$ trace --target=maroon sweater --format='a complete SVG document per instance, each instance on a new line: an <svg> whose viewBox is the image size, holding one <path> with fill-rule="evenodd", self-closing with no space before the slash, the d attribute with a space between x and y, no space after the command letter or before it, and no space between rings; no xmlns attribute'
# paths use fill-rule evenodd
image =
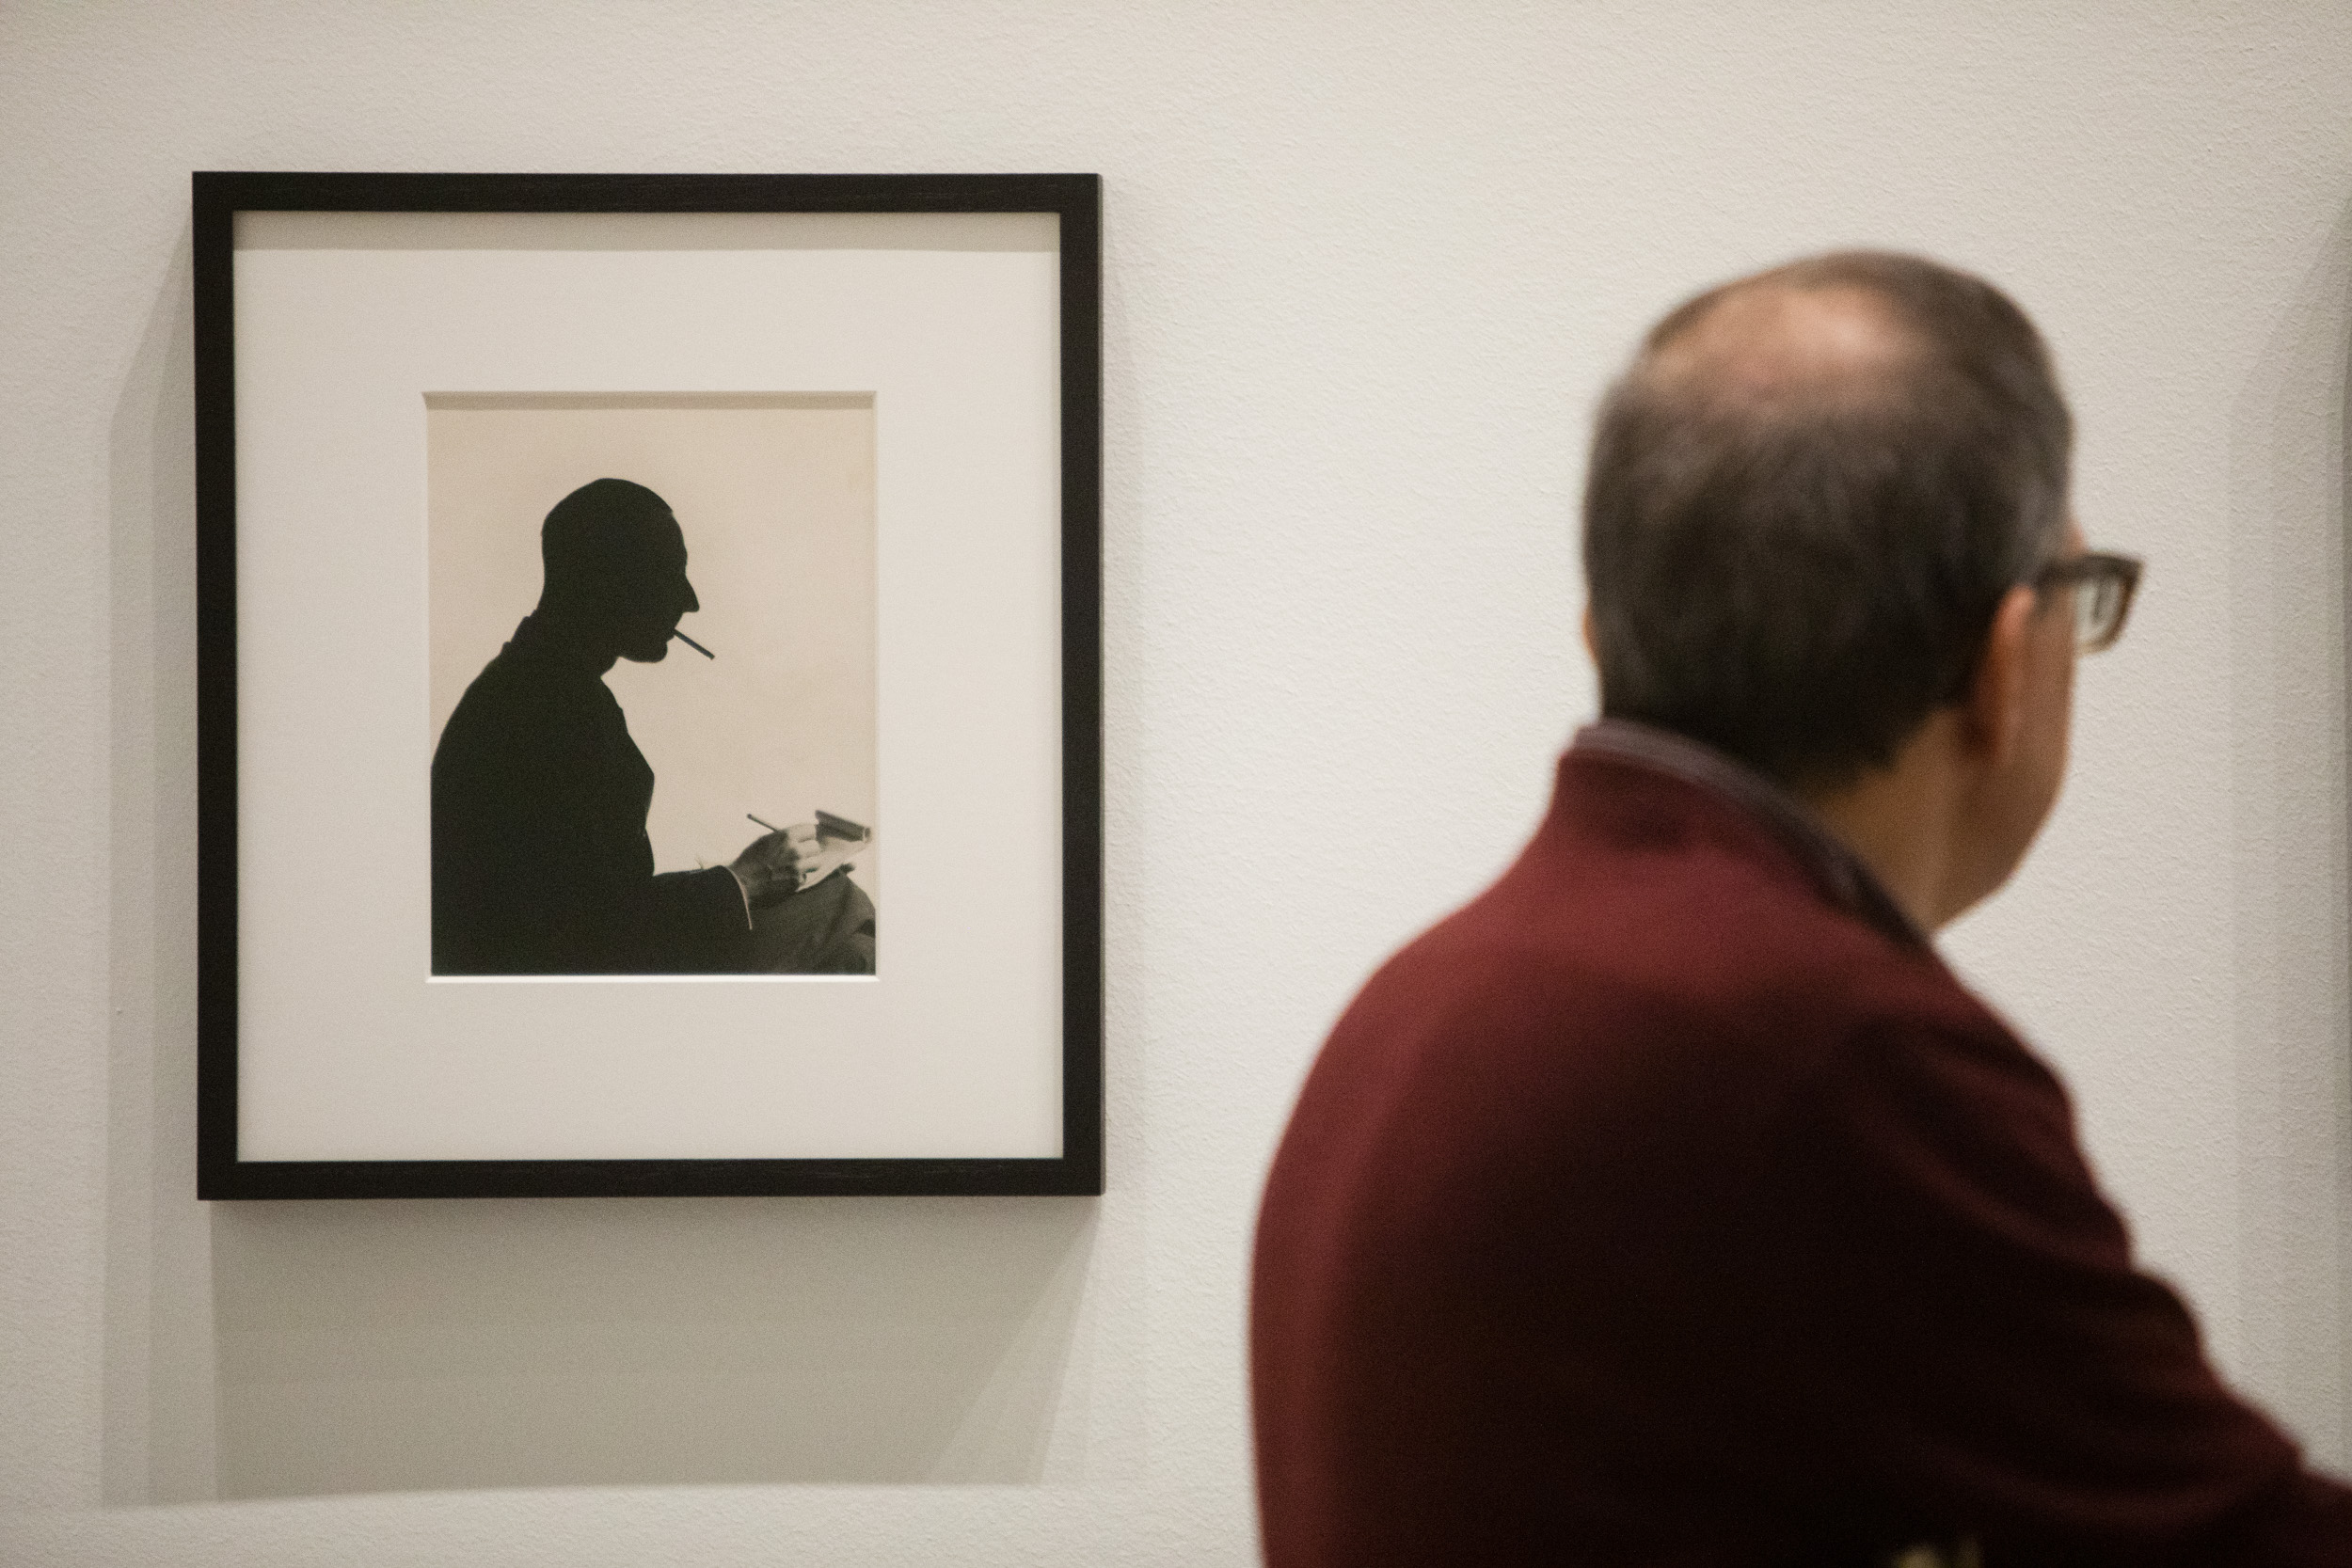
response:
<svg viewBox="0 0 2352 1568"><path fill-rule="evenodd" d="M2132 1263L2126 1231L2085 1166L2062 1086L2006 1026L1960 985L1860 869L1769 787L1684 741L1609 723L1563 760L1553 808L1523 856L1494 887L1387 963L1343 1018L1308 1080L1269 1179L1256 1245L1251 1354L1263 1528L1270 1568L1388 1564L1874 1564L1915 1544L1977 1541L1986 1568L2125 1563L2352 1565L2352 1491L2305 1471L2290 1440L2217 1381L2181 1301Z"/></svg>

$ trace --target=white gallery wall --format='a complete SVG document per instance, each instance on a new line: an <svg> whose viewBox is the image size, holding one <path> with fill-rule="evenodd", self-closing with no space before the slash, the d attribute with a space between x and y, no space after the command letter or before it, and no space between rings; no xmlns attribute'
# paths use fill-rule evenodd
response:
<svg viewBox="0 0 2352 1568"><path fill-rule="evenodd" d="M1573 541L1584 426L1599 386L1645 323L1692 288L1795 253L1851 243L1920 249L1990 274L2025 302L2053 339L2081 422L2078 510L2089 536L2152 562L2130 636L2085 670L2071 788L2026 874L1947 946L2069 1077L2090 1150L2153 1263L2189 1293L2220 1364L2336 1468L2352 1465L2352 1006L2347 947L2344 521L2352 296L2352 10L2340 4L1423 4L413 0L358 5L0 0L0 1562L46 1565L1238 1564L1254 1560L1244 1360L1247 1244L1263 1165L1318 1037L1371 964L1498 869L1541 811L1553 754L1593 706ZM1099 1200L916 1199L198 1205L193 1195L193 527L189 169L1100 171L1105 182L1109 1194ZM318 918L363 895L321 866Z"/></svg>

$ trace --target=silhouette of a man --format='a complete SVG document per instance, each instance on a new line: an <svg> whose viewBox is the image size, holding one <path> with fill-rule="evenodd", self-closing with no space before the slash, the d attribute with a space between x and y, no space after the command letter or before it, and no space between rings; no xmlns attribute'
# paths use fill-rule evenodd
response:
<svg viewBox="0 0 2352 1568"><path fill-rule="evenodd" d="M698 609L682 532L667 504L650 488L607 477L574 490L548 515L540 535L545 584L537 607L469 688L442 731L432 765L433 972L437 974L614 974L746 971L756 967L752 909L795 892L817 847L813 828L765 833L726 866L657 875L645 823L655 781L602 677L618 658L660 662L682 616Z"/></svg>

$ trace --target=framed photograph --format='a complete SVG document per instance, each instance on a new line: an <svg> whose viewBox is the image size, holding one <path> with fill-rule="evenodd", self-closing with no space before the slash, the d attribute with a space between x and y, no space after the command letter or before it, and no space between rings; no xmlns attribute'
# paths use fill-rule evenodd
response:
<svg viewBox="0 0 2352 1568"><path fill-rule="evenodd" d="M665 176L198 173L194 177L199 665L199 1196L209 1198L1102 1192L1103 1180L1100 736L1100 189L1094 175Z"/></svg>

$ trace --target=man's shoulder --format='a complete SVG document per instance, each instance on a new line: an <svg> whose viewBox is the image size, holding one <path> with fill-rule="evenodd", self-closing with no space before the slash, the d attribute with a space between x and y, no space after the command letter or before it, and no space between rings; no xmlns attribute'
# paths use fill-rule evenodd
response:
<svg viewBox="0 0 2352 1568"><path fill-rule="evenodd" d="M472 744L511 745L537 736L577 736L626 724L616 701L599 676L542 658L519 657L510 648L490 660L469 685L444 728L443 741L456 736Z"/></svg>
<svg viewBox="0 0 2352 1568"><path fill-rule="evenodd" d="M1740 1080L1765 1096L1815 1072L1854 1039L1913 1031L2008 1041L2008 1031L1933 956L1836 905L1764 829L1671 782L1632 798L1558 803L1533 844L1495 884L1391 957L1364 987L1326 1046L1328 1070L1452 1078L1467 1070L1503 1096L1604 1095L1630 1084Z"/></svg>
<svg viewBox="0 0 2352 1568"><path fill-rule="evenodd" d="M1305 1082L1268 1184L1267 1210L1281 1235L1344 1216L1403 1247L1445 1250L1444 1227L1533 1212L1645 1223L1671 1191L1694 1213L1728 1214L1779 1177L1789 1135L1828 1103L1933 1101L1911 1088L1917 1074L2000 1085L2064 1120L2062 1101L2025 1047L1933 956L1836 905L1788 856L1700 814L1677 822L1673 803L1633 832L1594 832L1555 813L1527 852L1490 889L1395 954L1373 974L1335 1026Z"/></svg>
<svg viewBox="0 0 2352 1568"><path fill-rule="evenodd" d="M1595 768L1596 783L1565 768L1562 798L1524 852L1491 886L1402 950L1393 962L1407 968L1477 969L1483 985L1507 980L1536 999L1563 992L1571 1001L1604 984L1659 993L1661 1004L1700 1008L1812 1003L1826 1007L1967 996L1930 948L1841 906L1769 826L1705 791L1672 779L1622 779Z"/></svg>

